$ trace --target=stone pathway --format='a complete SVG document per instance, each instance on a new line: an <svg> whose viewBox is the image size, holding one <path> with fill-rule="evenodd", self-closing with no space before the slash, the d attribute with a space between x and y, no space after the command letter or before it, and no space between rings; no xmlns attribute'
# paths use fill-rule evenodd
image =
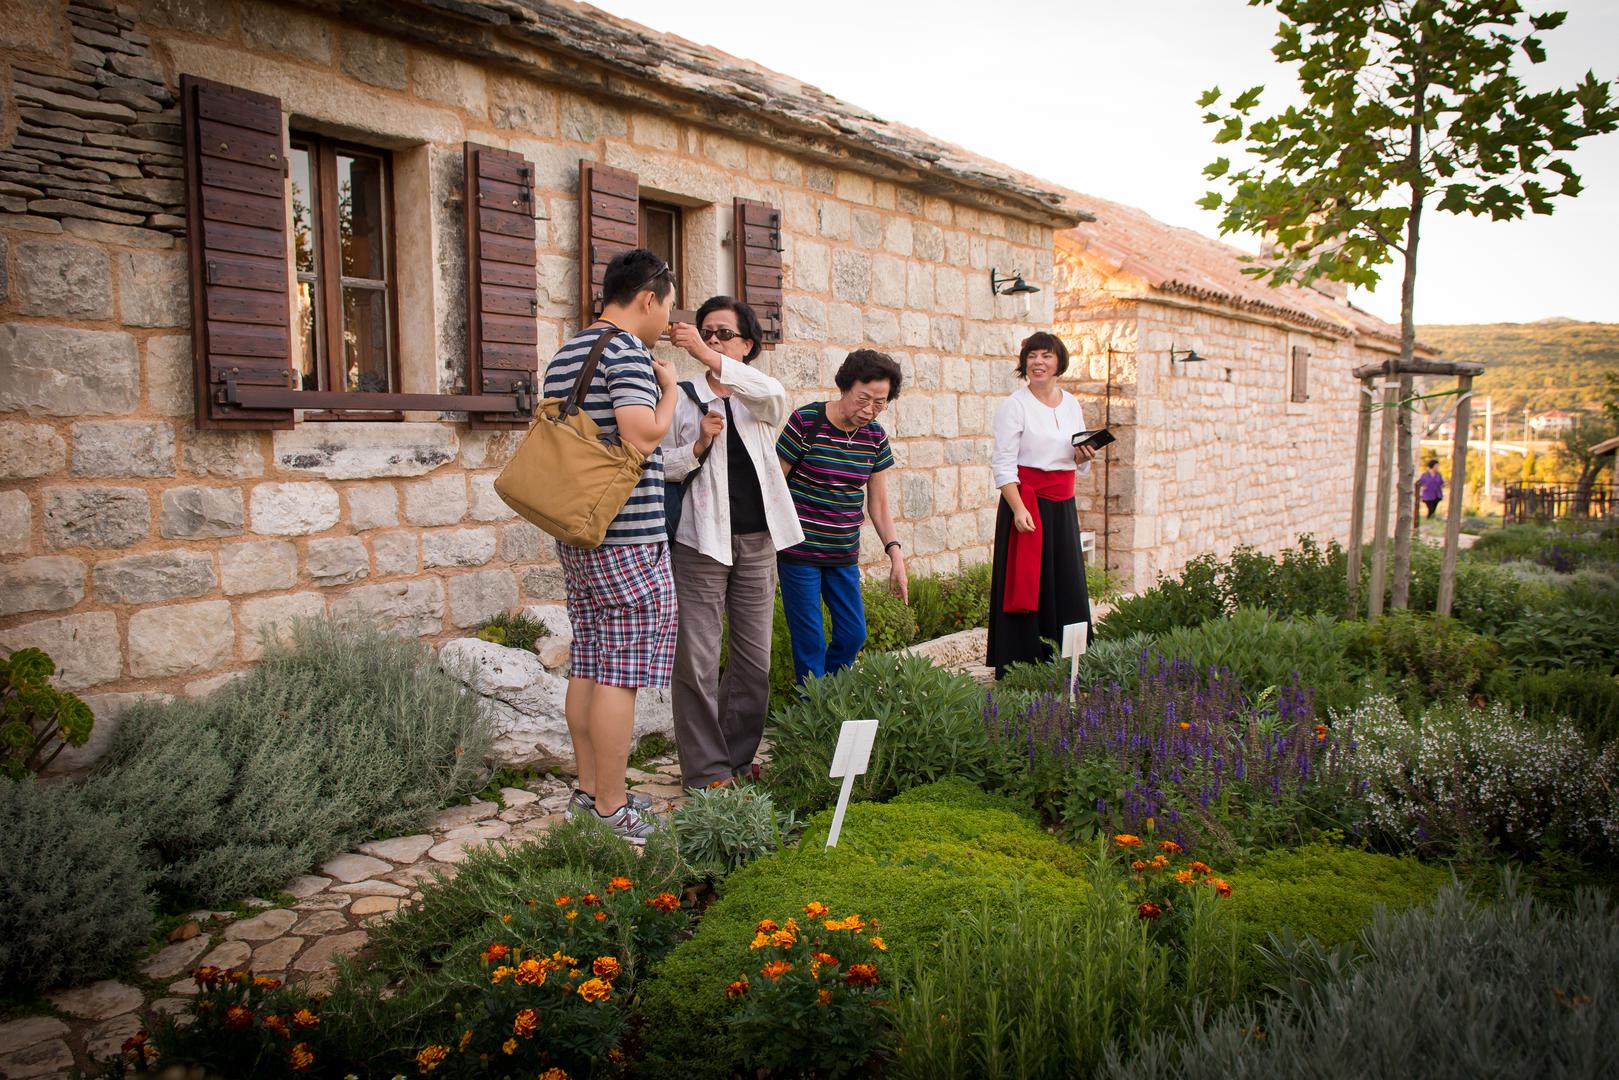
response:
<svg viewBox="0 0 1619 1080"><path fill-rule="evenodd" d="M257 901L262 910L244 916L212 911L197 911L163 946L139 962L139 977L125 982L109 980L47 995L54 1014L32 1015L0 1024L0 1079L65 1078L74 1067L94 1074L152 1014L181 1012L198 989L188 973L199 966L242 967L317 990L336 980L335 959L356 953L366 944L368 928L420 896L419 884L439 873L451 877L470 849L495 842L519 843L538 836L560 821L572 788L567 780L546 777L531 782L526 789L502 788L502 805L476 801L438 811L425 833L365 843L322 864L315 873L300 876L284 888L295 900L289 908ZM637 791L652 797L655 811L667 814L680 800L679 770L672 755L649 762L647 770L630 769L626 775Z"/></svg>

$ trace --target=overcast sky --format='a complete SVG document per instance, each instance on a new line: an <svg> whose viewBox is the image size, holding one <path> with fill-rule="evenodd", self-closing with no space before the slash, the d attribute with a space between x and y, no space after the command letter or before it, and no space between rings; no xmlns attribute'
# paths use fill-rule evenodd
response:
<svg viewBox="0 0 1619 1080"><path fill-rule="evenodd" d="M1193 205L1207 188L1200 170L1217 155L1194 99L1212 84L1233 92L1261 82L1271 89L1261 104L1280 101L1297 82L1270 54L1278 17L1272 9L1248 7L1242 0L1103 0L813 0L599 0L597 6L655 29L713 46L794 76L870 111L1077 190L1140 207L1162 220L1218 236L1218 217ZM1531 321L1554 316L1619 323L1619 137L1618 133L1587 142L1572 158L1587 188L1576 200L1559 200L1556 215L1497 224L1438 213L1425 218L1415 312L1419 322ZM1589 68L1610 81L1619 75L1619 0L1565 0L1568 22L1545 38L1550 60L1523 68L1532 88L1572 84ZM1399 317L1399 262L1395 262L1376 292L1356 301L1390 322Z"/></svg>

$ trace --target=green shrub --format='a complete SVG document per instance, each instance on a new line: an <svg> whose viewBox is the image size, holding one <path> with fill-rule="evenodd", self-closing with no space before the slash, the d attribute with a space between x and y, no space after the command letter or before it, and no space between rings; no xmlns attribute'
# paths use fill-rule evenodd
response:
<svg viewBox="0 0 1619 1080"><path fill-rule="evenodd" d="M1159 943L1107 867L1092 877L1092 899L1077 916L1040 911L1017 896L1008 915L980 910L948 923L936 953L916 958L894 1009L899 1048L891 1075L926 1080L941 1077L1065 1078L1091 1075L1108 1048L1175 1025L1180 1008L1224 1004L1239 990L1240 953L1219 911L1225 905L1206 889L1194 898L1187 937L1179 948Z"/></svg>
<svg viewBox="0 0 1619 1080"><path fill-rule="evenodd" d="M1078 686L1081 691L1116 684L1128 691L1138 685L1143 655L1154 651L1156 641L1150 634L1138 633L1122 637L1109 637L1093 641L1081 659L1078 671ZM1066 693L1071 667L1068 659L1059 658L1044 662L1011 664L994 686L996 701L1003 708L1025 702L1030 695Z"/></svg>
<svg viewBox="0 0 1619 1080"><path fill-rule="evenodd" d="M1286 686L1295 675L1314 692L1316 705L1321 713L1332 707L1346 707L1359 700L1358 671L1346 658L1347 632L1328 614L1302 619L1280 618L1263 609L1240 609L1228 618L1211 619L1195 627L1178 627L1158 637L1155 648L1167 658L1188 660L1196 669L1226 668L1237 678L1252 699L1268 688Z"/></svg>
<svg viewBox="0 0 1619 1080"><path fill-rule="evenodd" d="M981 722L984 693L970 678L943 670L922 657L880 653L862 655L850 669L806 682L800 699L773 714L769 727L773 760L766 780L779 805L804 814L832 803L838 786L826 776L843 720L878 719L879 725L868 771L855 780L853 799L884 800L912 786L955 774L982 783L991 756Z"/></svg>
<svg viewBox="0 0 1619 1080"><path fill-rule="evenodd" d="M1120 598L1122 589L1120 579L1098 563L1087 561L1084 565L1088 596L1093 605L1100 603L1113 603Z"/></svg>
<svg viewBox="0 0 1619 1080"><path fill-rule="evenodd" d="M747 941L759 919L781 917L813 901L876 920L894 963L901 967L930 954L942 934L961 914L988 909L992 918L1006 917L1020 888L1027 902L1059 916L1076 916L1085 906L1084 860L1022 816L1008 812L957 807L917 796L907 803L850 805L837 848L823 847L831 814L813 817L801 846L753 862L729 877L691 940L678 946L642 985L638 1008L646 1053L639 1075L725 1078L746 1055L726 1023L725 986L746 972L737 959L737 941Z"/></svg>
<svg viewBox="0 0 1619 1080"><path fill-rule="evenodd" d="M967 780L959 777L951 777L907 790L892 798L890 805L906 806L913 805L940 805L965 810L992 810L1032 819L1029 806L1002 794L990 792Z"/></svg>
<svg viewBox="0 0 1619 1080"><path fill-rule="evenodd" d="M1364 642L1373 662L1386 673L1407 681L1407 685L1429 700L1458 695L1470 697L1481 688L1484 675L1496 665L1498 650L1492 641L1470 631L1450 617L1404 610L1391 612L1370 624Z"/></svg>
<svg viewBox="0 0 1619 1080"><path fill-rule="evenodd" d="M1595 598L1581 602L1570 598L1545 608L1525 610L1497 632L1503 656L1516 666L1527 668L1579 667L1619 674L1619 594L1609 598Z"/></svg>
<svg viewBox="0 0 1619 1080"><path fill-rule="evenodd" d="M970 628L988 626L991 567L989 563L978 563L952 574L913 578L909 585L910 605L918 623L917 640L928 640Z"/></svg>
<svg viewBox="0 0 1619 1080"><path fill-rule="evenodd" d="M91 980L107 975L152 933L152 907L147 890L148 874L140 861L138 840L133 830L110 814L88 807L77 788L66 784L42 784L28 778L14 782L0 781L0 983L11 993Z"/></svg>
<svg viewBox="0 0 1619 1080"><path fill-rule="evenodd" d="M0 660L0 753L5 754L0 770L14 780L43 771L66 746L82 746L88 740L95 720L89 707L74 694L57 689L47 681L55 672L55 664L45 652L33 647L21 649Z"/></svg>
<svg viewBox="0 0 1619 1080"><path fill-rule="evenodd" d="M1270 934L1287 930L1298 937L1308 936L1322 945L1331 946L1352 941L1370 921L1377 906L1393 911L1429 903L1451 878L1447 872L1412 859L1319 844L1270 854L1227 875L1233 890L1223 910L1237 929L1252 940L1261 942Z"/></svg>
<svg viewBox="0 0 1619 1080"><path fill-rule="evenodd" d="M1470 560L1505 562L1515 560L1535 560L1550 547L1558 547L1570 553L1578 561L1619 562L1619 542L1603 538L1597 531L1575 525L1552 525L1517 524L1484 532L1466 554Z"/></svg>
<svg viewBox="0 0 1619 1080"><path fill-rule="evenodd" d="M477 637L483 640L528 652L533 652L538 641L550 634L549 628L543 623L521 612L515 613L499 612L478 626Z"/></svg>
<svg viewBox="0 0 1619 1080"><path fill-rule="evenodd" d="M1224 614L1226 610L1224 594L1219 579L1221 566L1212 554L1206 554L1190 561L1178 577L1162 577L1156 586L1135 596L1120 600L1109 615L1096 626L1098 637L1117 638L1144 632L1156 636L1180 626L1195 626Z"/></svg>
<svg viewBox="0 0 1619 1080"><path fill-rule="evenodd" d="M1584 891L1569 914L1549 909L1509 884L1504 900L1481 907L1456 885L1444 890L1436 904L1377 918L1361 937L1366 956L1356 962L1309 944L1274 949L1276 999L1214 1016L1190 1016L1187 1036L1156 1036L1130 1054L1112 1052L1106 1075L1117 1080L1228 1080L1232 1077L1420 1077L1445 1080L1492 1076L1532 1076L1572 1080L1612 1075L1619 1069L1619 1011L1613 999L1619 962L1619 913L1601 892Z"/></svg>
<svg viewBox="0 0 1619 1080"><path fill-rule="evenodd" d="M482 758L489 733L474 696L437 667L427 646L367 628L306 621L297 627L292 645L275 649L242 678L202 702L141 703L129 710L87 790L92 802L131 823L159 871L159 888L173 902L218 904L279 887L318 862L379 833L395 835L417 829L432 811L481 786Z"/></svg>
<svg viewBox="0 0 1619 1080"><path fill-rule="evenodd" d="M1544 723L1567 717L1595 744L1619 739L1619 679L1602 672L1572 667L1547 671L1520 671L1509 668L1495 671L1486 682L1486 691L1492 700L1501 700L1521 707L1530 718Z"/></svg>
<svg viewBox="0 0 1619 1080"><path fill-rule="evenodd" d="M886 579L879 581L868 579L862 583L862 595L867 626L867 639L862 651L890 652L907 647L917 640L917 620L910 607L889 589Z"/></svg>
<svg viewBox="0 0 1619 1080"><path fill-rule="evenodd" d="M1469 629L1493 637L1517 619L1523 610L1523 586L1510 571L1484 560L1462 559L1457 563L1452 616ZM1412 552L1408 608L1417 611L1436 611L1443 550L1439 545L1415 543ZM1369 580L1370 550L1366 552L1367 567L1361 578L1362 583Z"/></svg>
<svg viewBox="0 0 1619 1080"><path fill-rule="evenodd" d="M777 813L771 797L764 788L751 785L737 785L708 790L696 790L689 793L685 802L673 815L673 823L683 857L696 871L722 877L750 861L776 851L793 840L801 827L791 811Z"/></svg>

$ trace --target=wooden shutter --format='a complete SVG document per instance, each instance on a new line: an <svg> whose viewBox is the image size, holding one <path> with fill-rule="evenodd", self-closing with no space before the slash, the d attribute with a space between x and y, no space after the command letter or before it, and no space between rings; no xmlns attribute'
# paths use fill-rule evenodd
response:
<svg viewBox="0 0 1619 1080"><path fill-rule="evenodd" d="M635 248L639 241L639 187L636 173L581 159L579 185L580 261L580 302L581 328L593 321L602 311L602 285L606 266L618 254Z"/></svg>
<svg viewBox="0 0 1619 1080"><path fill-rule="evenodd" d="M469 142L464 145L465 164L469 389L472 394L523 395L535 392L539 364L536 320L538 307L532 164L518 153ZM528 419L507 414L473 413L468 415L472 428L525 428Z"/></svg>
<svg viewBox="0 0 1619 1080"><path fill-rule="evenodd" d="M782 341L782 290L783 280L780 211L762 202L737 198L734 205L733 249L735 253L737 297L752 308L760 321L764 345L767 349Z"/></svg>
<svg viewBox="0 0 1619 1080"><path fill-rule="evenodd" d="M291 367L285 141L279 99L183 74L181 84L195 371L196 423L200 429L285 429L294 425L291 408L252 408L224 403L226 382L285 389L293 386Z"/></svg>
<svg viewBox="0 0 1619 1080"><path fill-rule="evenodd" d="M1310 350L1303 346L1293 346L1292 351L1291 378L1291 389L1290 400L1296 403L1309 401L1308 380Z"/></svg>

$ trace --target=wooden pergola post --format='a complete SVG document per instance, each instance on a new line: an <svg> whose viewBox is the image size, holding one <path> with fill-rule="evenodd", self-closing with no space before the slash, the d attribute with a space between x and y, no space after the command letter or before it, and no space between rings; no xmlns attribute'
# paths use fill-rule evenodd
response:
<svg viewBox="0 0 1619 1080"><path fill-rule="evenodd" d="M1364 532L1365 503L1368 481L1371 422L1375 398L1372 378L1362 378L1360 382L1360 397L1356 447L1354 461L1354 475L1347 564L1348 618L1359 618L1361 612L1359 592Z"/></svg>
<svg viewBox="0 0 1619 1080"><path fill-rule="evenodd" d="M1459 400L1454 420L1456 433L1453 445L1450 503L1448 508L1439 588L1436 609L1440 615L1449 615L1452 610L1465 486L1468 437L1469 433L1473 375L1463 374L1458 377Z"/></svg>
<svg viewBox="0 0 1619 1080"><path fill-rule="evenodd" d="M1383 381L1381 406L1382 410L1379 455L1379 469L1374 526L1373 552L1368 601L1368 618L1377 618L1382 614L1387 590L1389 519L1396 462L1396 408L1399 383L1393 373L1389 371Z"/></svg>

